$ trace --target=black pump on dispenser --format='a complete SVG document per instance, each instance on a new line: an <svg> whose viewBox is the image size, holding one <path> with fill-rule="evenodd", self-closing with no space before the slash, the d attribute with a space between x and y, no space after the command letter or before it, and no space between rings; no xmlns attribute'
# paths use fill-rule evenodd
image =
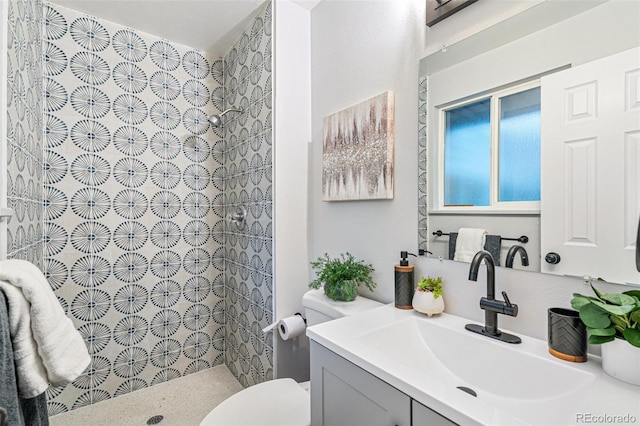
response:
<svg viewBox="0 0 640 426"><path fill-rule="evenodd" d="M395 266L395 307L401 309L412 309L412 302L414 290L414 265L409 265L408 256L410 255L415 257L415 254L405 251L401 251L401 257L400 264Z"/></svg>

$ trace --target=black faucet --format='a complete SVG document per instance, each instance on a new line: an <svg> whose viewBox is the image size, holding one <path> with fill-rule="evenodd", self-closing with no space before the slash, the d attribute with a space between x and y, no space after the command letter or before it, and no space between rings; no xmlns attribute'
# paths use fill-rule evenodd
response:
<svg viewBox="0 0 640 426"><path fill-rule="evenodd" d="M513 268L513 264L516 253L520 252L521 262L522 266L529 266L528 255L524 247L516 244L511 246L506 255L505 267L509 268Z"/></svg>
<svg viewBox="0 0 640 426"><path fill-rule="evenodd" d="M506 333L499 330L497 317L498 313L516 317L518 313L518 309L517 305L511 303L505 291L502 292L505 301L495 300L495 264L492 255L487 251L481 249L474 257L470 265L469 276L469 280L477 281L478 270L483 260L485 261L487 269L487 296L480 299L480 308L485 310L485 326L483 327L477 324L468 324L464 327L470 331L509 343L521 343L521 339L517 336Z"/></svg>

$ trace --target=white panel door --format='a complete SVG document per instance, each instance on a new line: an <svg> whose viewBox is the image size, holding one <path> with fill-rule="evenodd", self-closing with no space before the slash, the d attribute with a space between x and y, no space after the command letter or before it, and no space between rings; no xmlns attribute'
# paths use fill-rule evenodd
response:
<svg viewBox="0 0 640 426"><path fill-rule="evenodd" d="M599 278L618 283L640 283L640 276L635 267L635 240L640 212L640 48L636 48L542 78L542 121L541 234L542 272ZM556 253L561 257L558 263L547 263L544 257L549 253Z"/></svg>

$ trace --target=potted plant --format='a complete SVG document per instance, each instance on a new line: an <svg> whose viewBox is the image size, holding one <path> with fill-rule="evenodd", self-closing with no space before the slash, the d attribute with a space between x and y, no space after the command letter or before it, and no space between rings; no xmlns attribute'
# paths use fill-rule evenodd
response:
<svg viewBox="0 0 640 426"><path fill-rule="evenodd" d="M353 301L356 297L358 293L357 288L360 284L364 284L371 292L376 287L376 283L372 280L371 274L374 270L371 264L366 264L361 260L357 260L348 252L341 254L339 258L331 259L327 254L310 263L317 276L308 286L318 290L324 283L324 292L330 299L341 301Z"/></svg>
<svg viewBox="0 0 640 426"><path fill-rule="evenodd" d="M442 277L433 278L431 277L423 277L416 287L413 298L412 303L414 309L429 316L430 317L435 314L438 314L444 311L444 304L442 286Z"/></svg>
<svg viewBox="0 0 640 426"><path fill-rule="evenodd" d="M640 335L640 290L633 290L620 293L603 294L592 285L596 297L587 296L575 293L571 302L572 307L578 311L580 318L585 325L589 335L588 344L603 344L602 349L602 368L608 374L623 381L640 386Z"/></svg>

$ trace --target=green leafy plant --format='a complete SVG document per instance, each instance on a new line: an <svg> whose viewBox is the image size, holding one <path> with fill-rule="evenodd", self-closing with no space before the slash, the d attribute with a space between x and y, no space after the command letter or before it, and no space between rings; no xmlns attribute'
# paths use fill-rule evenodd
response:
<svg viewBox="0 0 640 426"><path fill-rule="evenodd" d="M431 277L422 277L421 281L418 284L416 291L425 291L432 292L435 300L443 294L441 283L443 282L442 277L433 278Z"/></svg>
<svg viewBox="0 0 640 426"><path fill-rule="evenodd" d="M580 318L585 325L589 334L588 344L600 344L612 341L616 338L624 339L633 346L640 347L640 290L633 290L620 293L603 294L592 285L596 297L587 296L575 293L571 302L572 307L579 312Z"/></svg>
<svg viewBox="0 0 640 426"><path fill-rule="evenodd" d="M361 260L357 260L348 252L340 255L339 258L331 259L327 254L310 263L317 276L308 286L317 289L324 285L325 294L333 300L342 300L349 301L354 300L357 295L357 289L358 285L363 284L371 291L376 287L376 283L372 281L371 274L374 270L372 264L366 264Z"/></svg>

